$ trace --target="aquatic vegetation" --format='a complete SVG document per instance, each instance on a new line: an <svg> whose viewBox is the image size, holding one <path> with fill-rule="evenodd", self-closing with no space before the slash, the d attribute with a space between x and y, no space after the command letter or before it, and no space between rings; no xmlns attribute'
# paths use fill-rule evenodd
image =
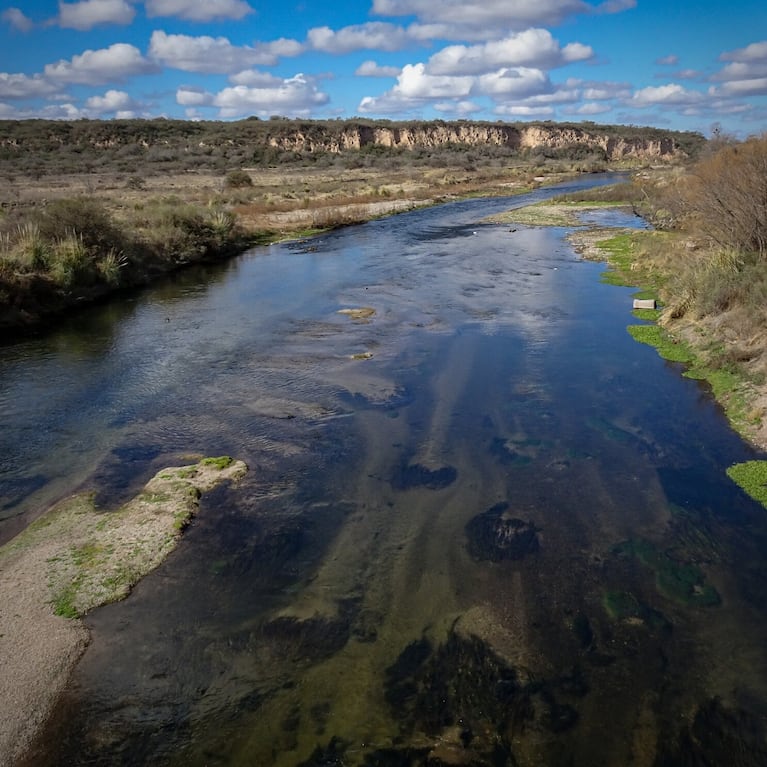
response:
<svg viewBox="0 0 767 767"><path fill-rule="evenodd" d="M457 476L457 470L451 466L445 466L438 469L431 469L421 464L402 464L395 471L391 481L395 488L401 490L417 487L424 487L435 490L446 488L454 482Z"/></svg>
<svg viewBox="0 0 767 767"><path fill-rule="evenodd" d="M727 475L747 493L755 500L767 508L767 461L763 460L754 460L732 465L727 470Z"/></svg>
<svg viewBox="0 0 767 767"><path fill-rule="evenodd" d="M696 564L678 561L648 541L639 539L624 542L615 547L614 552L619 555L636 557L642 564L654 572L656 589L666 597L681 604L700 607L717 606L722 600L714 587L706 583L705 575Z"/></svg>
<svg viewBox="0 0 767 767"><path fill-rule="evenodd" d="M626 329L636 341L655 347L661 357L670 361L691 364L694 359L694 354L686 343L676 340L663 328L658 325L631 325Z"/></svg>
<svg viewBox="0 0 767 767"><path fill-rule="evenodd" d="M637 599L632 593L624 591L607 591L604 595L602 601L603 606L611 619L618 621L640 621L651 629L666 631L670 630L671 625L662 613L650 607Z"/></svg>
<svg viewBox="0 0 767 767"><path fill-rule="evenodd" d="M495 505L486 511L474 517L467 523L465 530L468 542L467 548L474 559L497 562L505 560L518 560L538 550L540 545L538 535L540 529L530 522L508 515L509 504L504 502Z"/></svg>

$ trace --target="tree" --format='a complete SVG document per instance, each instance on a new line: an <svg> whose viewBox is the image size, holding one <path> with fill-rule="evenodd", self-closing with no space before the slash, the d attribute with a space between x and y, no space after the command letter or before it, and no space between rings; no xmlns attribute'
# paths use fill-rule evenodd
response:
<svg viewBox="0 0 767 767"><path fill-rule="evenodd" d="M710 156L703 159L695 166L692 178L683 194L685 205L689 214L694 217L697 228L720 247L755 253L762 259L767 259L767 134L738 144L726 145Z"/></svg>

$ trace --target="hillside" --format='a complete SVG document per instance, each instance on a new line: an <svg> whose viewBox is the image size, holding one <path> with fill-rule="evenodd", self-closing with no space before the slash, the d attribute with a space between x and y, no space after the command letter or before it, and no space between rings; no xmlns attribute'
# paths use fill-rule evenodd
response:
<svg viewBox="0 0 767 767"><path fill-rule="evenodd" d="M700 134L676 132L636 126L602 126L592 123L510 123L422 121L401 122L362 120L307 121L276 118L268 120L250 119L234 122L199 122L159 119L150 120L0 121L0 169L5 173L49 174L87 171L152 172L280 165L290 163L337 165L436 164L463 154L469 162L522 160L541 162L552 158L607 163L628 162L635 164L679 161L696 155L706 141Z"/></svg>

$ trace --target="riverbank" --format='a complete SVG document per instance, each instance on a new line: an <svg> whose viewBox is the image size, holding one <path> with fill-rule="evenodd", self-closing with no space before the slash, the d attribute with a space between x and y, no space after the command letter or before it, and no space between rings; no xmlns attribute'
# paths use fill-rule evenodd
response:
<svg viewBox="0 0 767 767"><path fill-rule="evenodd" d="M223 481L236 481L248 470L243 462L224 459L203 459L193 465L161 470L134 499L117 511L97 510L90 495L76 495L59 503L0 550L0 696L5 703L0 725L0 766L11 766L21 758L46 720L90 640L81 618L95 607L124 598L142 577L158 566L176 546L184 529L198 510L200 495Z"/></svg>

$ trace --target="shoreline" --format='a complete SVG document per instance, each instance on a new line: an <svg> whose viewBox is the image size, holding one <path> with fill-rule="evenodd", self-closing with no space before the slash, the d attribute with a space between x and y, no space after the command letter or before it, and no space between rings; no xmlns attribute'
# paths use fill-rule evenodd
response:
<svg viewBox="0 0 767 767"><path fill-rule="evenodd" d="M224 458L202 459L193 465L163 469L155 475L137 496L116 511L104 512L95 508L90 494L75 495L56 504L0 550L0 695L7 705L0 723L0 767L10 767L24 757L44 726L91 639L82 617L94 608L127 597L133 585L161 564L176 547L185 528L198 511L200 495L223 481L237 481L248 471L244 462Z"/></svg>

